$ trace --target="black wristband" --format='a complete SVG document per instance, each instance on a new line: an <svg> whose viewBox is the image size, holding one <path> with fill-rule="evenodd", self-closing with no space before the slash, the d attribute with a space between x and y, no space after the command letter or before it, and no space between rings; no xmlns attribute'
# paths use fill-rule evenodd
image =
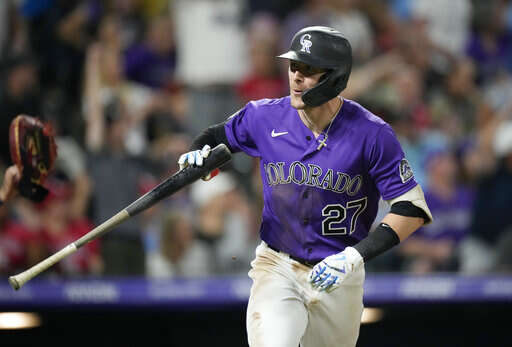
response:
<svg viewBox="0 0 512 347"><path fill-rule="evenodd" d="M388 224L384 223L380 223L374 231L369 233L367 237L352 247L360 253L363 258L365 262L381 254L391 248L400 243L400 240L397 234Z"/></svg>
<svg viewBox="0 0 512 347"><path fill-rule="evenodd" d="M0 206L2 206L4 204L3 200L0 199Z"/></svg>

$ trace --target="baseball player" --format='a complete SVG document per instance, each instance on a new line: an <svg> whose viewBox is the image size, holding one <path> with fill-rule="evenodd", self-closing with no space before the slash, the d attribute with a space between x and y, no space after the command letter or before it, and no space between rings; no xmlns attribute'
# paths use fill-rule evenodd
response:
<svg viewBox="0 0 512 347"><path fill-rule="evenodd" d="M350 43L337 31L331 28L315 26L302 29L293 37L290 50L278 57L289 60L289 76L290 96L278 99L266 99L250 102L223 123L209 127L194 140L191 151L182 155L178 161L181 168L190 165L202 165L212 146L225 142L232 152L242 151L253 157L259 157L264 199L260 236L263 241L257 248L249 275L253 281L247 311L247 327L249 346L256 347L325 347L355 346L358 336L363 304L364 263L394 246L432 219L421 188L416 182L396 136L388 124L355 102L338 96L346 86L351 69L352 57ZM368 232L376 216L380 196L392 206L390 211L374 231Z"/></svg>

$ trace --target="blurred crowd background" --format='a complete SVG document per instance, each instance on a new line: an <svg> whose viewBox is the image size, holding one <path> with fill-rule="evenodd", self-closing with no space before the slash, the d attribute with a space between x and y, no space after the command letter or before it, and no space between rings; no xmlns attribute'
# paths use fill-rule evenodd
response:
<svg viewBox="0 0 512 347"><path fill-rule="evenodd" d="M344 97L358 101L394 127L436 220L391 251L367 264L368 271L417 273L452 272L472 274L512 271L512 0L78 0L4 0L0 2L0 172L11 164L8 147L8 131L11 120L21 112L51 122L57 134L58 159L55 171L47 181L51 194L39 205L18 197L0 212L0 275L11 275L45 258L112 216L177 169L177 156L187 151L194 136L209 125L223 121L250 100L287 96L287 65L274 57L287 49L294 32L308 25L326 25L336 28L346 36L353 46L354 66ZM196 183L127 222L53 267L45 276L146 276L150 277L203 276L246 273L257 243L262 200L258 161L240 153L213 181ZM379 219L388 208L383 202Z"/></svg>

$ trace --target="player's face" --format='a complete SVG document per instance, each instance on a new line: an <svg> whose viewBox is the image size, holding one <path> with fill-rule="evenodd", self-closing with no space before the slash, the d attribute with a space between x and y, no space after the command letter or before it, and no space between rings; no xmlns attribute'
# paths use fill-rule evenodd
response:
<svg viewBox="0 0 512 347"><path fill-rule="evenodd" d="M316 68L300 62L294 61L290 61L290 66L288 71L289 75L290 93L291 106L297 109L302 109L306 107L302 99L302 94L304 91L313 87L317 84L320 78L326 71L325 69Z"/></svg>

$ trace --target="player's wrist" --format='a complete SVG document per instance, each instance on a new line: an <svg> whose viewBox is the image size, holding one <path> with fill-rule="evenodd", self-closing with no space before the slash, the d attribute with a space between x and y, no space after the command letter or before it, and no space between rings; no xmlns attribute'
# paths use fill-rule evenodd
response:
<svg viewBox="0 0 512 347"><path fill-rule="evenodd" d="M398 244L399 244L400 240L397 233L386 223L380 223L374 231L369 233L367 237L352 247L363 257L365 262L383 253Z"/></svg>

